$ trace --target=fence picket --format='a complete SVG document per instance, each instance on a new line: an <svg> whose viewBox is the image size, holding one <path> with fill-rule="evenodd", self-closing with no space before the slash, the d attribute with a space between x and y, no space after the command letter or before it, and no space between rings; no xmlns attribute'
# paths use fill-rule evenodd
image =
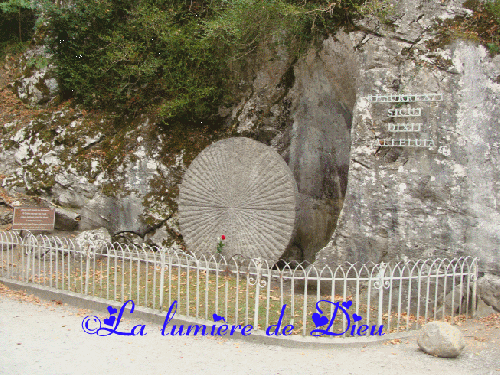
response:
<svg viewBox="0 0 500 375"><path fill-rule="evenodd" d="M302 264L279 267L262 259L246 259L240 255L227 260L219 254L195 256L182 251L161 247L141 247L116 244L89 243L76 246L71 240L28 234L23 238L16 233L0 232L0 276L13 280L19 280L115 301L132 299L139 306L150 307L162 311L172 305L177 296L178 314L208 321L212 314L224 314L225 323L248 325L251 320L255 330L262 324L262 330L276 323L283 305L287 303L281 328L291 323L295 328L293 332L307 336L312 313L319 312L330 318L337 312L336 322L329 327L330 334L345 331L347 335L356 335L355 329L348 330L346 316L335 308L334 303L346 302L345 309L364 320L363 324L369 326L372 319L385 329L386 333L416 328L423 322L454 317L458 313L473 316L476 312L478 259L469 257L463 258L407 261L398 263L364 264L348 264L320 269ZM315 304L320 300L332 301L328 308L325 301L320 307Z"/></svg>

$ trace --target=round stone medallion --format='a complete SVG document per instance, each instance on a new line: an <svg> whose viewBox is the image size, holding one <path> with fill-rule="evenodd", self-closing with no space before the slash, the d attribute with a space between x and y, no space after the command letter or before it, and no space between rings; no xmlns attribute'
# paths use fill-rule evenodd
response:
<svg viewBox="0 0 500 375"><path fill-rule="evenodd" d="M219 141L204 149L194 160L184 175L179 194L179 224L185 242L189 250L195 253L208 255L217 253L217 246L221 236L225 236L224 244L221 253L226 259L238 254L252 258L260 257L273 262L277 261L288 245L294 232L296 212L296 184L290 169L280 155L272 148L249 138L239 137Z"/></svg>

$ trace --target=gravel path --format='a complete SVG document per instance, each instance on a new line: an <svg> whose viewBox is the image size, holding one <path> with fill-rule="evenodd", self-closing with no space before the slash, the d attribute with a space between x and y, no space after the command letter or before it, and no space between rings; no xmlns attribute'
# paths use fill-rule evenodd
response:
<svg viewBox="0 0 500 375"><path fill-rule="evenodd" d="M489 318L488 323L470 322L460 327L468 337L466 349L458 359L443 359L430 356L420 352L414 338L406 339L397 344L377 344L362 348L318 349L290 349L277 346L252 344L242 341L195 337L162 336L158 325L132 320L124 320L120 326L129 330L136 324L146 324L146 336L112 336L102 337L86 334L81 327L83 316L96 315L102 319L107 317L100 313L40 300L19 292L12 292L0 283L0 374L175 374L341 374L468 374L500 374L500 315Z"/></svg>

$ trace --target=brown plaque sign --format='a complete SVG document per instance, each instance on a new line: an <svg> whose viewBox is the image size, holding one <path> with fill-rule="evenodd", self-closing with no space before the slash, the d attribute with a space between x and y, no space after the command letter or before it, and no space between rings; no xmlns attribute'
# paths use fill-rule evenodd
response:
<svg viewBox="0 0 500 375"><path fill-rule="evenodd" d="M55 219L55 210L50 208L22 207L14 207L13 225L12 230L39 230L50 231L54 229Z"/></svg>

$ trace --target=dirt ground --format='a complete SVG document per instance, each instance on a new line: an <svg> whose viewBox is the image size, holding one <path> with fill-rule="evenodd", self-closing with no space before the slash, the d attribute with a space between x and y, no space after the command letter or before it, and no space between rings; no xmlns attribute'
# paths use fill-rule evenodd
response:
<svg viewBox="0 0 500 375"><path fill-rule="evenodd" d="M429 356L419 350L415 337L358 347L342 347L326 349L284 348L279 346L249 343L242 340L217 339L206 337L162 336L160 332L161 326L132 319L125 320L120 326L124 330L131 330L134 325L145 324L145 336L114 336L100 337L85 333L81 326L84 317L96 315L103 319L103 314L88 310L82 310L63 304L59 301L46 301L19 291L12 291L0 283L0 374L116 374L129 373L162 374L198 373L209 374L429 374L500 374L500 314L492 314L484 318L459 323L458 327L466 337L466 349L457 359L446 359Z"/></svg>

